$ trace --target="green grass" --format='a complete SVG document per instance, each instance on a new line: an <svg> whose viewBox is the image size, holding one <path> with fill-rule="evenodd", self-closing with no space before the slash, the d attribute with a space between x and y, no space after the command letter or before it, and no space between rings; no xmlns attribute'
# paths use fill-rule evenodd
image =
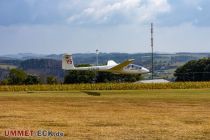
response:
<svg viewBox="0 0 210 140"><path fill-rule="evenodd" d="M37 130L42 129L58 131L62 131L66 134L63 139L178 139L184 139L188 140L197 139L201 139L208 140L210 136L210 89L165 89L163 90L101 90L84 90L62 91L37 91L29 92L25 91L17 92L0 92L0 139L7 139L3 137L3 132L8 129L28 129ZM31 139L37 139L37 137L32 137Z"/></svg>

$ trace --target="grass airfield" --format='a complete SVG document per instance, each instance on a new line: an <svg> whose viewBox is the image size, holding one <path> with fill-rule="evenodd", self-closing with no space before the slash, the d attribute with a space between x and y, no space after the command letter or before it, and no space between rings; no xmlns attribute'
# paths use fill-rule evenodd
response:
<svg viewBox="0 0 210 140"><path fill-rule="evenodd" d="M188 140L197 139L208 140L210 137L210 89L166 89L162 90L125 90L95 91L90 90L86 91L53 92L47 91L43 92L39 91L33 92L0 92L0 139L22 139L24 138L12 138L4 137L4 131L10 129L23 130L21 129L40 130L44 130L61 131L65 133L64 139L100 139L104 140L112 139L116 140L121 139L141 139L156 140L181 139ZM61 139L56 137L26 137L25 139Z"/></svg>

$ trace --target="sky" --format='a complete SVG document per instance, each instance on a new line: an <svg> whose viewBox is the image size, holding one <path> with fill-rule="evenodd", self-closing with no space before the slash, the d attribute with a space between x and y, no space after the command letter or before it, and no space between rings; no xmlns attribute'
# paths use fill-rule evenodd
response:
<svg viewBox="0 0 210 140"><path fill-rule="evenodd" d="M73 53L94 53L97 48L101 52L111 52L134 53L150 52L150 23L154 22L154 50L157 52L167 52L171 53L178 52L210 52L210 0L0 0L0 55L8 54L25 53L50 54Z"/></svg>

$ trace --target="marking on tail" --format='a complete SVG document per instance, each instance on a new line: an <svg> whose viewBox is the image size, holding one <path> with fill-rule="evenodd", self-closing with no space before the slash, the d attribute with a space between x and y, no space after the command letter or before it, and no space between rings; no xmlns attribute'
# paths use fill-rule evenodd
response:
<svg viewBox="0 0 210 140"><path fill-rule="evenodd" d="M72 64L72 60L70 56L67 56L65 57L67 64Z"/></svg>

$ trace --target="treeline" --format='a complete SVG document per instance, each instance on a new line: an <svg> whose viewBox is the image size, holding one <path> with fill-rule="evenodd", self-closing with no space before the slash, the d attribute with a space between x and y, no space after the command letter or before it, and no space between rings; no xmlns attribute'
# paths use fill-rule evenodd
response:
<svg viewBox="0 0 210 140"><path fill-rule="evenodd" d="M103 83L110 82L114 83L121 82L134 82L141 79L141 76L139 75L131 75L113 74L108 72L104 72L86 71L67 71L65 76L64 77L64 82L60 82L55 76L47 76L45 80L43 80L40 76L36 75L27 74L24 70L20 69L11 69L7 77L1 81L0 82L1 85L25 85L44 84L64 84L83 83Z"/></svg>
<svg viewBox="0 0 210 140"><path fill-rule="evenodd" d="M134 82L139 80L142 79L141 75L132 75L126 74L128 75L122 74L114 74L109 72L105 72L87 71L78 71L74 70L72 71L68 71L64 79L64 83L66 84L71 83L105 83L110 82L114 83L119 82Z"/></svg>
<svg viewBox="0 0 210 140"><path fill-rule="evenodd" d="M1 85L28 85L41 84L45 83L50 84L56 84L58 83L56 78L53 76L49 76L46 78L46 82L43 82L39 76L35 75L28 74L24 71L21 69L11 69L7 77L1 81L0 82Z"/></svg>
<svg viewBox="0 0 210 140"><path fill-rule="evenodd" d="M175 78L176 76L176 81L210 81L210 58L204 58L197 60L193 60L188 62L184 65L176 69L176 70L174 74Z"/></svg>

